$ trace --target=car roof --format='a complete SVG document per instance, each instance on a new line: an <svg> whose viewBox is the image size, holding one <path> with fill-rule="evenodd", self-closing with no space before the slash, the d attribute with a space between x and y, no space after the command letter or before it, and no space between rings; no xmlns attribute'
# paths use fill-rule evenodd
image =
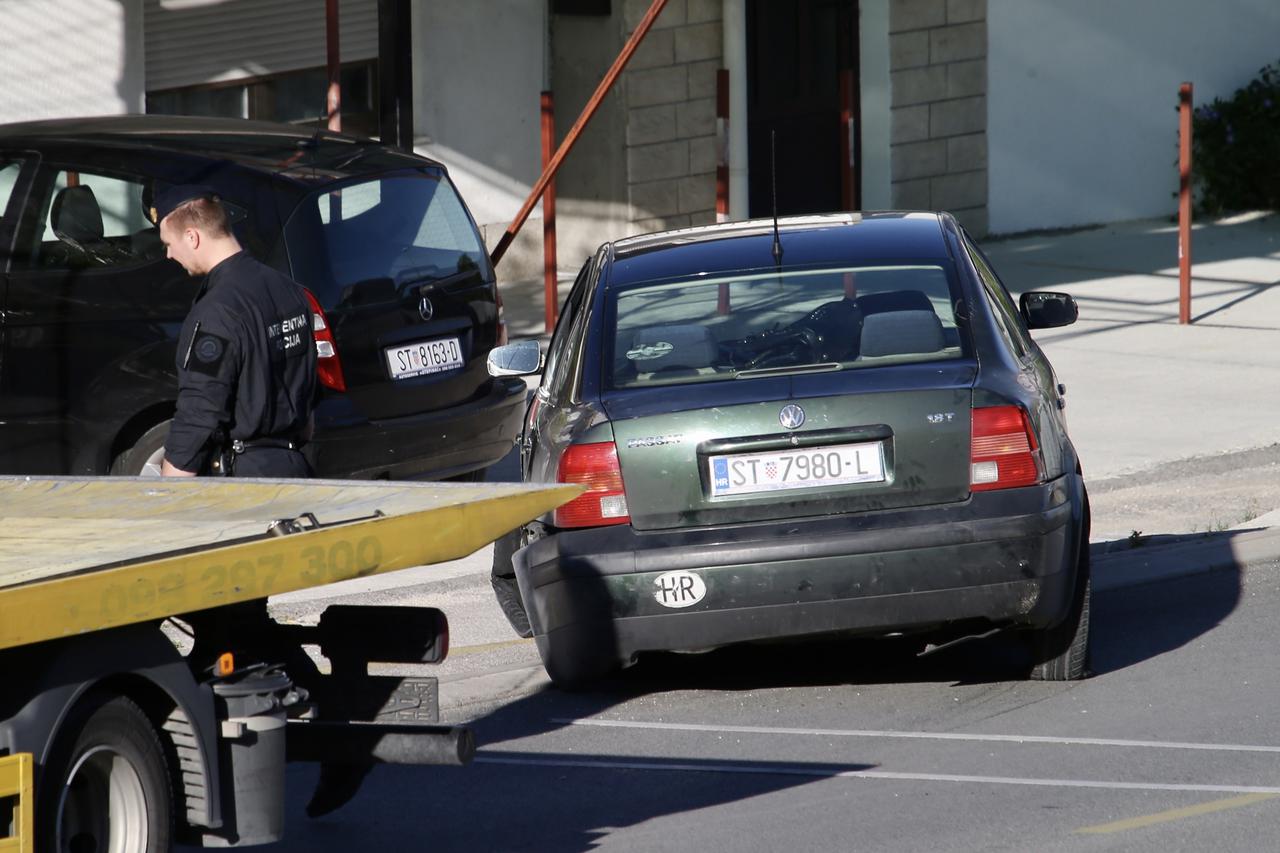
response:
<svg viewBox="0 0 1280 853"><path fill-rule="evenodd" d="M783 269L882 261L907 262L939 262L950 258L944 230L956 227L948 214L932 212L880 212L781 217L777 222ZM774 221L770 218L692 227L625 238L607 244L613 258L609 279L610 287L696 275L713 275L776 267L773 251Z"/></svg>
<svg viewBox="0 0 1280 853"><path fill-rule="evenodd" d="M367 138L307 126L237 119L151 115L120 115L35 121L0 125L0 147L70 148L87 145L169 153L183 157L231 162L250 170L273 174L295 174L311 185L395 169L443 166L434 160L387 146Z"/></svg>

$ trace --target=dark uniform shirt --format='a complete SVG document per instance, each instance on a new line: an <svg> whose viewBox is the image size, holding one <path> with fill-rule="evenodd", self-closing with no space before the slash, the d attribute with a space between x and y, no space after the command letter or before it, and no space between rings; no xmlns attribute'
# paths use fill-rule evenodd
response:
<svg viewBox="0 0 1280 853"><path fill-rule="evenodd" d="M316 393L316 356L311 311L301 286L242 251L220 262L209 272L184 323L178 339L177 362L179 389L176 412L166 441L165 458L179 469L200 473L208 472L212 456L227 439L299 439L308 425Z"/></svg>

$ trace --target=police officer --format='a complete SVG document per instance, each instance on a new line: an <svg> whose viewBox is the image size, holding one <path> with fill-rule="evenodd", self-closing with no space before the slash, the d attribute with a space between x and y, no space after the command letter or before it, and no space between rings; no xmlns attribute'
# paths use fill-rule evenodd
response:
<svg viewBox="0 0 1280 853"><path fill-rule="evenodd" d="M193 276L205 277L179 335L177 357L179 387L176 410L166 441L162 472L166 477L218 473L244 477L307 477L311 470L299 448L310 436L312 411L316 394L316 355L310 306L300 285L248 255L232 232L226 211L216 193L208 186L178 185L157 193L153 215L169 256Z"/></svg>

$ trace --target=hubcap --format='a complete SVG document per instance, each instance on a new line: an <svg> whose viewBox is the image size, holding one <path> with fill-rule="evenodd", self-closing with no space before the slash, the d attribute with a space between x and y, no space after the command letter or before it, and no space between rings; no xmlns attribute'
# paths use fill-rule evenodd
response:
<svg viewBox="0 0 1280 853"><path fill-rule="evenodd" d="M58 803L56 849L60 853L145 853L148 841L147 808L142 781L138 771L126 757L107 746L100 746L85 752L73 768L63 789Z"/></svg>

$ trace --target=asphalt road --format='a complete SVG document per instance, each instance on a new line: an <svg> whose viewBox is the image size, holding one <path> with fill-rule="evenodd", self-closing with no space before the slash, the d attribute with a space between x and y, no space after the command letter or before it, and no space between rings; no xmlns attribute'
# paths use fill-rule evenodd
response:
<svg viewBox="0 0 1280 853"><path fill-rule="evenodd" d="M490 548L461 561L272 600L277 619L309 621L337 594L361 602L441 606L450 616L453 650L447 663L421 671L439 677L443 720L473 726L481 749L470 768L376 767L352 805L314 821L302 812L316 776L313 767L291 766L286 850L365 849L468 851L708 850L1241 851L1271 849L1280 824L1280 758L1272 621L1280 600L1280 565L1271 564L1094 594L1093 677L1075 685L1022 682L1022 652L1005 638L969 643L920 659L903 659L893 646L869 641L753 647L693 656L656 656L588 692L569 694L550 688L531 642L516 639L495 605L487 582ZM1096 540L1147 532L1221 529L1248 519L1260 490L1271 488L1280 447L1177 463L1092 484ZM489 473L491 479L515 479L517 466L511 457Z"/></svg>
<svg viewBox="0 0 1280 853"><path fill-rule="evenodd" d="M547 686L530 644L466 624L491 604L475 573L394 594L406 602L433 599L455 618L455 650L440 688L446 717L473 725L481 751L467 768L376 767L354 802L325 819L309 820L302 811L315 777L312 767L291 766L286 850L368 850L499 851L680 850L1137 851L1270 849L1280 830L1280 744L1276 736L1280 691L1273 676L1273 619L1280 605L1280 564L1103 592L1094 598L1094 677L1071 685L1020 681L1021 652L1000 638L961 645L921 659L899 660L884 643L854 642L755 647L691 656L657 656L588 692L568 694ZM458 641L474 629L482 642Z"/></svg>

